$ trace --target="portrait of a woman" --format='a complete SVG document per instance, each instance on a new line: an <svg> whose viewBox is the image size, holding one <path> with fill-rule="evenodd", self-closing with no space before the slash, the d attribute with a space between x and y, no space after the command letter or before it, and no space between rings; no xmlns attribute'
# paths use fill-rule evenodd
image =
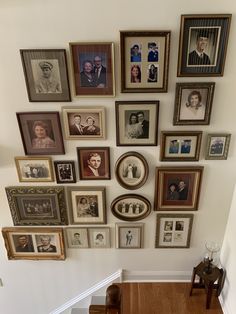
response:
<svg viewBox="0 0 236 314"><path fill-rule="evenodd" d="M129 121L126 127L126 137L130 139L134 138L138 138L142 135L143 131L142 126L139 122L138 124L138 118L136 113L131 113L129 119Z"/></svg>
<svg viewBox="0 0 236 314"><path fill-rule="evenodd" d="M49 137L48 124L42 121L35 121L33 125L33 129L34 137L32 141L32 147L36 149L47 148L55 148L56 146L55 141L51 138Z"/></svg>
<svg viewBox="0 0 236 314"><path fill-rule="evenodd" d="M93 71L93 63L89 60L85 60L83 63L83 70L80 74L80 83L81 87L96 87L95 81L95 77Z"/></svg>
<svg viewBox="0 0 236 314"><path fill-rule="evenodd" d="M148 82L157 82L157 67L153 64L151 64L148 71Z"/></svg>
<svg viewBox="0 0 236 314"><path fill-rule="evenodd" d="M100 135L100 128L95 125L95 120L92 116L88 116L86 119L86 124L87 124L83 129L83 134L86 135Z"/></svg>
<svg viewBox="0 0 236 314"><path fill-rule="evenodd" d="M205 116L205 111L206 107L205 106L202 102L202 96L199 90L192 90L188 95L187 102L183 103L181 106L180 118L182 119L189 120L204 120Z"/></svg>
<svg viewBox="0 0 236 314"><path fill-rule="evenodd" d="M131 68L131 83L140 83L141 81L141 70L139 65L133 65Z"/></svg>

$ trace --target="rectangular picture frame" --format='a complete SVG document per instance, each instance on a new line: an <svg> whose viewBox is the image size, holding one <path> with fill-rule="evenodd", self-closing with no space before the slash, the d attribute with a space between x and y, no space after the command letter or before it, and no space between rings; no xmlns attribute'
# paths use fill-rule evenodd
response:
<svg viewBox="0 0 236 314"><path fill-rule="evenodd" d="M54 161L54 168L56 176L56 180L58 184L64 184L75 183L76 181L75 163L74 161L64 160L56 160L58 161Z"/></svg>
<svg viewBox="0 0 236 314"><path fill-rule="evenodd" d="M199 161L200 150L202 137L202 131L162 131L161 134L160 157L160 161Z"/></svg>
<svg viewBox="0 0 236 314"><path fill-rule="evenodd" d="M41 187L33 186L11 186L5 188L10 209L14 225L17 226L36 225L34 226L47 225L68 225L68 220L66 206L65 194L64 187L54 186Z"/></svg>
<svg viewBox="0 0 236 314"><path fill-rule="evenodd" d="M88 229L89 228L83 227L71 227L65 229L67 242L68 248L77 248L81 249L85 248L89 248Z"/></svg>
<svg viewBox="0 0 236 314"><path fill-rule="evenodd" d="M176 83L175 101L173 121L173 125L209 125L210 123L211 113L215 87L215 82L194 82L192 83Z"/></svg>
<svg viewBox="0 0 236 314"><path fill-rule="evenodd" d="M32 102L70 102L71 100L67 66L66 51L65 49L21 49L20 51L21 57L25 78L29 101Z"/></svg>
<svg viewBox="0 0 236 314"><path fill-rule="evenodd" d="M16 114L20 131L21 136L24 149L26 155L56 155L65 154L65 152L62 134L59 112L51 111L47 112L44 111L40 112L17 112Z"/></svg>
<svg viewBox="0 0 236 314"><path fill-rule="evenodd" d="M69 140L94 140L105 139L105 132L106 134L105 125L105 107L72 107L74 108L62 107L63 120L64 124L65 138Z"/></svg>
<svg viewBox="0 0 236 314"><path fill-rule="evenodd" d="M69 207L69 211L70 223L74 225L87 224L106 224L107 219L106 214L106 200L105 187L81 187L74 186L70 187L67 187L67 198Z"/></svg>
<svg viewBox="0 0 236 314"><path fill-rule="evenodd" d="M159 211L168 211L172 210L191 211L198 210L199 201L202 178L204 167L202 166L194 166L190 167L156 167L156 176L154 196L154 210Z"/></svg>
<svg viewBox="0 0 236 314"><path fill-rule="evenodd" d="M143 246L144 226L144 223L136 223L132 224L124 223L117 223L115 224L116 234L116 248L123 249L141 249Z"/></svg>
<svg viewBox="0 0 236 314"><path fill-rule="evenodd" d="M114 64L114 44L111 42L73 42L69 44L70 46L71 59L73 78L74 88L74 92L75 96L104 97L113 97L115 94L115 87Z"/></svg>
<svg viewBox="0 0 236 314"><path fill-rule="evenodd" d="M18 177L20 182L50 182L54 181L54 175L52 165L52 161L50 157L15 157L15 161Z"/></svg>
<svg viewBox="0 0 236 314"><path fill-rule="evenodd" d="M228 156L231 134L227 133L213 133L207 135L207 141L206 154L205 159L208 160L226 160Z"/></svg>
<svg viewBox="0 0 236 314"><path fill-rule="evenodd" d="M169 63L170 41L170 31L120 31L120 43L121 65L121 92L126 93L144 93L167 92L168 88L168 71Z"/></svg>
<svg viewBox="0 0 236 314"><path fill-rule="evenodd" d="M90 227L89 229L88 227L88 232L89 238L90 248L95 248L100 249L109 248L111 247L110 234L110 228L108 227Z"/></svg>
<svg viewBox="0 0 236 314"><path fill-rule="evenodd" d="M62 228L45 228L33 227L35 228L26 227L22 228L18 227L6 227L2 229L2 234L5 242L5 246L7 251L7 255L9 260L65 260L66 257L65 252L63 232Z"/></svg>
<svg viewBox="0 0 236 314"><path fill-rule="evenodd" d="M157 146L157 138L159 122L159 101L150 101L115 101L116 115L116 146ZM132 122L136 116L136 122L134 123Z"/></svg>
<svg viewBox="0 0 236 314"><path fill-rule="evenodd" d="M178 63L177 76L203 76L223 76L226 56L229 33L232 14L189 14L187 15L181 15L180 30Z"/></svg>
<svg viewBox="0 0 236 314"><path fill-rule="evenodd" d="M157 215L156 230L156 235L155 248L190 248L190 243L192 227L194 215L192 214L165 214L161 213Z"/></svg>

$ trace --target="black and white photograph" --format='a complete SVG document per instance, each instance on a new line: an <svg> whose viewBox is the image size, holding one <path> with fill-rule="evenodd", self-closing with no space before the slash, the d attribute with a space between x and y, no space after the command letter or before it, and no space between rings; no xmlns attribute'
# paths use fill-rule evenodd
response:
<svg viewBox="0 0 236 314"><path fill-rule="evenodd" d="M70 183L74 183L76 182L76 178L75 165L74 161L68 161L65 160L61 161L54 161L54 166L56 177L57 183L64 183L62 184Z"/></svg>
<svg viewBox="0 0 236 314"><path fill-rule="evenodd" d="M153 63L149 65L148 66L148 73L147 82L152 83L154 83L158 81L159 73L158 74L159 69L159 65L154 63Z"/></svg>
<svg viewBox="0 0 236 314"><path fill-rule="evenodd" d="M50 254L57 253L57 248L56 239L55 235L49 234L37 234L35 235L37 248L38 253L48 253Z"/></svg>
<svg viewBox="0 0 236 314"><path fill-rule="evenodd" d="M90 247L93 248L109 248L111 247L110 240L110 228L106 227L102 228L88 228L89 239Z"/></svg>
<svg viewBox="0 0 236 314"><path fill-rule="evenodd" d="M69 248L87 248L89 247L88 236L88 229L86 228L77 227L75 228L66 228L67 242Z"/></svg>
<svg viewBox="0 0 236 314"><path fill-rule="evenodd" d="M12 237L14 245L15 252L23 252L27 253L31 252L35 252L34 246L33 243L32 235L26 234L13 234Z"/></svg>
<svg viewBox="0 0 236 314"><path fill-rule="evenodd" d="M229 146L230 144L231 134L220 133L216 134L217 133L213 134L208 134L207 139L207 146L205 159L214 160L226 160L228 156Z"/></svg>
<svg viewBox="0 0 236 314"><path fill-rule="evenodd" d="M143 223L135 224L129 225L131 224L117 223L116 226L116 247L122 249L137 249L142 248L143 244L143 233L144 225Z"/></svg>

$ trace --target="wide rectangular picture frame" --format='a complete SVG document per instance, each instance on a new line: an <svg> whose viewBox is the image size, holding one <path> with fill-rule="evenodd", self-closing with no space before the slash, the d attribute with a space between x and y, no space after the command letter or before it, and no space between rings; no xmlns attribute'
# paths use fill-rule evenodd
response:
<svg viewBox="0 0 236 314"><path fill-rule="evenodd" d="M98 96L105 97L113 97L115 94L115 87L114 64L114 44L111 42L73 42L68 45L70 45L70 49L74 88L74 96L87 97L85 96L93 97L91 96L98 97ZM95 58L98 62L100 59L101 70L99 70L99 74L96 73L96 63Z"/></svg>
<svg viewBox="0 0 236 314"><path fill-rule="evenodd" d="M170 41L170 31L120 31L120 43L121 65L121 92L126 93L144 93L167 92L168 86L168 71L169 63ZM134 73L135 69L137 73Z"/></svg>
<svg viewBox="0 0 236 314"><path fill-rule="evenodd" d="M212 133L207 135L207 141L206 154L205 159L208 160L226 160L228 156L229 148L230 144L231 134L227 133Z"/></svg>
<svg viewBox="0 0 236 314"><path fill-rule="evenodd" d="M156 235L155 248L190 248L190 243L192 227L194 215L192 214L165 214L161 213L157 215L156 230Z"/></svg>
<svg viewBox="0 0 236 314"><path fill-rule="evenodd" d="M70 90L68 76L66 53L66 49L21 49L20 51L21 57L25 78L29 101L32 102L67 102L71 101Z"/></svg>
<svg viewBox="0 0 236 314"><path fill-rule="evenodd" d="M2 229L2 234L5 242L5 246L7 251L7 255L9 260L65 260L66 257L65 252L63 232L63 228L45 228L33 227L35 228L26 227L22 228L18 227L6 227Z"/></svg>
<svg viewBox="0 0 236 314"><path fill-rule="evenodd" d="M37 225L35 226L46 225L67 225L68 223L67 211L64 187L54 186L41 187L33 186L11 186L5 188L11 213L14 225L16 226Z"/></svg>
<svg viewBox="0 0 236 314"><path fill-rule="evenodd" d="M132 224L124 223L117 223L115 224L116 234L116 248L123 249L141 249L143 246L144 226L144 223L136 223Z"/></svg>
<svg viewBox="0 0 236 314"><path fill-rule="evenodd" d="M178 63L177 76L200 76L223 76L226 56L229 33L232 14L189 14L187 15L181 15L180 30ZM205 47L200 52L196 52L198 44Z"/></svg>

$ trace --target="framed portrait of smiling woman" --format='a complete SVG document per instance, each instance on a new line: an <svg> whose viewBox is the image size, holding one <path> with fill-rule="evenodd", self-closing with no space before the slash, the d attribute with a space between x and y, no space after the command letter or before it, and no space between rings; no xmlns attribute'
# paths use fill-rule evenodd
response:
<svg viewBox="0 0 236 314"><path fill-rule="evenodd" d="M176 83L175 105L174 110L173 125L206 125L210 124L210 119L215 86L215 82L196 82L194 83Z"/></svg>

